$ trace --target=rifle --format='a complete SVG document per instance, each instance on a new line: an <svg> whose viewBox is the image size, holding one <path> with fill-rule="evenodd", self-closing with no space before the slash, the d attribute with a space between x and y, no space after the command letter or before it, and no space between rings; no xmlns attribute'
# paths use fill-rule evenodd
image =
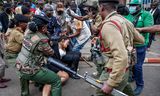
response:
<svg viewBox="0 0 160 96"><path fill-rule="evenodd" d="M71 74L76 75L81 78L88 83L96 87L97 88L101 89L103 85L103 82L99 80L97 80L91 77L87 74L87 71L84 76L81 75L76 72L65 66L65 64L64 64L56 59L55 59L51 57L48 58L48 63L52 64L53 66L65 71ZM129 96L120 91L115 89L113 89L111 93L113 96Z"/></svg>

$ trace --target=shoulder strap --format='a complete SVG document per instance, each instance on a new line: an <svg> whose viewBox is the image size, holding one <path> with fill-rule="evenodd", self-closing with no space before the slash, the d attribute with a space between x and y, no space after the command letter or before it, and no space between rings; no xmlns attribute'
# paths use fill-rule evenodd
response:
<svg viewBox="0 0 160 96"><path fill-rule="evenodd" d="M109 20L111 21L107 21L105 22L101 25L101 31L102 29L103 25L107 22L111 22L112 23L116 26L117 26L118 30L119 28L120 33L122 33L122 29L119 24L115 21L113 20ZM102 52L106 52L110 50L109 48L105 48L104 44L101 42L101 50ZM100 30L99 37L102 42L102 31L101 32Z"/></svg>
<svg viewBox="0 0 160 96"><path fill-rule="evenodd" d="M140 16L141 14L141 13L137 15L132 23L133 23L134 27L136 27Z"/></svg>

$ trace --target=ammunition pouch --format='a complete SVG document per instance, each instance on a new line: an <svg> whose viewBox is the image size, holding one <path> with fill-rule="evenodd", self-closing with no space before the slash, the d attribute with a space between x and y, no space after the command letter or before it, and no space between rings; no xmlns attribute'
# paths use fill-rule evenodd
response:
<svg viewBox="0 0 160 96"><path fill-rule="evenodd" d="M137 63L137 59L136 50L132 50L131 52L128 52L128 64L131 66L135 65Z"/></svg>
<svg viewBox="0 0 160 96"><path fill-rule="evenodd" d="M105 61L101 53L96 51L92 51L91 54L92 52L91 57L94 64L104 66L105 62Z"/></svg>
<svg viewBox="0 0 160 96"><path fill-rule="evenodd" d="M29 75L37 73L40 69L40 67L32 68L29 66L24 66L21 64L17 62L15 66L18 70L19 71L22 73L27 74L31 74Z"/></svg>

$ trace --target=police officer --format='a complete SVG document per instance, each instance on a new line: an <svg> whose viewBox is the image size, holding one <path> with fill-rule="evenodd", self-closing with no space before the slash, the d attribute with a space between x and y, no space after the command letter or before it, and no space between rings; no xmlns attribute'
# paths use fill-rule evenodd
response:
<svg viewBox="0 0 160 96"><path fill-rule="evenodd" d="M151 34L147 33L142 33L142 34L145 39L145 43L143 44L139 44L135 45L136 49L137 58L137 62L134 67L133 80L129 80L131 81L135 80L136 82L136 89L134 91L135 95L139 95L142 91L144 86L143 73L143 68L142 68L144 61L146 53L147 47L149 43L149 35ZM131 0L130 4L129 2L129 6L130 16L129 14L126 18L133 23L136 28L138 28L152 26L154 22L153 15L152 17L151 13L147 12L148 11L143 10L142 6L142 2L139 0Z"/></svg>
<svg viewBox="0 0 160 96"><path fill-rule="evenodd" d="M52 56L53 56L54 52L50 46L49 43L49 39L46 34L48 21L45 17L36 15L33 18L32 22L29 25L30 33L29 31L25 37L24 35L23 45L21 51L18 56L16 62L16 67L20 74L19 73L21 84L21 96L29 96L29 80L35 81L35 82L43 84L50 84L51 86L51 96L61 96L61 81L59 77L53 72L49 70L42 67L44 63L45 59L45 57Z"/></svg>
<svg viewBox="0 0 160 96"><path fill-rule="evenodd" d="M97 92L97 96L111 96L105 94L110 94L114 87L122 92L127 85L128 79L128 51L131 49L133 49L133 41L134 39L139 42L143 43L143 37L135 30L133 25L127 20L120 15L118 15L116 11L116 7L119 2L118 0L99 0L99 13L101 16L103 21L102 24L103 25L100 33L101 49L101 50L103 53L105 60L105 64L103 67L103 71L99 79L102 81L104 81L104 84L101 90L102 91ZM131 33L132 35L128 34Z"/></svg>
<svg viewBox="0 0 160 96"><path fill-rule="evenodd" d="M6 58L9 59L16 59L17 56L20 51L22 46L22 42L24 34L25 31L27 27L27 23L29 22L29 18L20 14L16 14L18 15L15 15L14 20L14 24L16 27L10 32L8 37L7 38L8 40L6 41L8 41L5 47L6 47Z"/></svg>

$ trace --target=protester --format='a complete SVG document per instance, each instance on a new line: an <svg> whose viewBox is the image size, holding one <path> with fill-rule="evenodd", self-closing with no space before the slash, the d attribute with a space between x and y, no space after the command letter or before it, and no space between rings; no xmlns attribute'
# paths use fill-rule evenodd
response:
<svg viewBox="0 0 160 96"><path fill-rule="evenodd" d="M134 91L135 96L136 95L140 95L144 87L143 72L143 65L146 54L147 48L149 41L149 35L151 34L147 33L142 33L142 35L143 35L145 39L145 43L143 44L138 44L135 46L136 50L137 58L137 62L134 66L133 68L134 73L133 74L133 78L129 78L129 81L134 81L135 79L136 83L136 87ZM132 0L129 4L129 9L130 13L126 18L133 23L133 25L137 28L145 27L150 26L152 26L154 23L153 16L148 12L142 9L142 2L139 0Z"/></svg>

